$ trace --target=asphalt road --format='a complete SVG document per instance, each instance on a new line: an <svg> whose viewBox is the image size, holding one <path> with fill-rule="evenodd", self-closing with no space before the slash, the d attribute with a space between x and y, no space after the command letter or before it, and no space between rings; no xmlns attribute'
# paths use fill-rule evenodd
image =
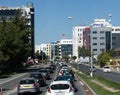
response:
<svg viewBox="0 0 120 95"><path fill-rule="evenodd" d="M29 75L30 73L35 71L39 69L40 66L35 66L34 69L33 67L31 71L30 69L30 71L26 73L22 73L17 75L14 77L12 78L14 79L6 79L6 83L4 80L4 83L1 82L0 85L3 89L4 91L3 90L4 94L2 95L17 95L17 86L21 78L25 77L29 77ZM45 95L46 89L47 91L47 86L49 86L50 83L52 83L50 82L54 80L57 75L59 71L59 68L57 68L55 72L52 74L51 75L51 79L49 80L47 80L47 85L46 86L42 87L40 87L40 94L38 95ZM77 81L75 82L76 88L79 90L74 94L77 95L87 95L85 90L83 88L78 79L76 79ZM0 82L1 81L3 80L0 80Z"/></svg>
<svg viewBox="0 0 120 95"><path fill-rule="evenodd" d="M108 80L114 81L115 82L120 83L120 73L118 72L113 71L105 73L106 72L103 72L101 68L96 68L96 72L93 72L93 76L94 75L100 76ZM88 65L80 64L72 64L73 66L74 67L79 70L84 72L88 74L90 73L90 67Z"/></svg>

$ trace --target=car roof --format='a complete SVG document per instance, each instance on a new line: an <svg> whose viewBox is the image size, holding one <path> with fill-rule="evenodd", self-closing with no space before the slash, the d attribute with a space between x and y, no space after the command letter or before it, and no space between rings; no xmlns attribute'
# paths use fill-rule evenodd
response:
<svg viewBox="0 0 120 95"><path fill-rule="evenodd" d="M30 74L42 74L39 72L33 72Z"/></svg>
<svg viewBox="0 0 120 95"><path fill-rule="evenodd" d="M35 79L31 77L29 78L24 78L20 80L35 80Z"/></svg>
<svg viewBox="0 0 120 95"><path fill-rule="evenodd" d="M61 81L57 80L59 81L54 81L49 85L58 84L70 84L70 82L66 80L61 80L63 81L59 80Z"/></svg>

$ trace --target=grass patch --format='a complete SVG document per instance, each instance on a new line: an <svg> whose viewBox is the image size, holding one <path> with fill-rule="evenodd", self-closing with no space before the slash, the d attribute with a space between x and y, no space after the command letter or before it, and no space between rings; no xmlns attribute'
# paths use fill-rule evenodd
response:
<svg viewBox="0 0 120 95"><path fill-rule="evenodd" d="M94 91L97 95L120 95L120 88L120 84L118 83L113 82L105 79L97 76L91 77L85 74L78 72L75 73L79 76L80 76L80 78L84 80ZM115 90L119 90L118 92L112 92L108 90L107 90L100 85L99 85L91 81L94 80L101 82L100 83L105 85L105 86L114 88Z"/></svg>

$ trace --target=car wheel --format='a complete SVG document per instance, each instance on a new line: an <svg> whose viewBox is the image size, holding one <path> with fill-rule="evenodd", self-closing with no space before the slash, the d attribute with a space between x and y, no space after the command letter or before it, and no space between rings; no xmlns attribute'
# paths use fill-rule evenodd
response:
<svg viewBox="0 0 120 95"><path fill-rule="evenodd" d="M23 95L20 93L18 93L18 95Z"/></svg>

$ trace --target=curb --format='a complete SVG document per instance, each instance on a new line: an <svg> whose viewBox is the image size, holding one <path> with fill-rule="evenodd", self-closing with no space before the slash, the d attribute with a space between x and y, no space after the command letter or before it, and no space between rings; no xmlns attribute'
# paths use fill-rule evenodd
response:
<svg viewBox="0 0 120 95"><path fill-rule="evenodd" d="M88 95L97 95L92 89L84 80L79 77L81 76L79 76L76 74L75 74L78 79L79 79L80 83L83 87L87 94ZM77 70L74 68L71 69L76 72L78 71L79 70ZM81 71L79 71L79 72L80 72Z"/></svg>

